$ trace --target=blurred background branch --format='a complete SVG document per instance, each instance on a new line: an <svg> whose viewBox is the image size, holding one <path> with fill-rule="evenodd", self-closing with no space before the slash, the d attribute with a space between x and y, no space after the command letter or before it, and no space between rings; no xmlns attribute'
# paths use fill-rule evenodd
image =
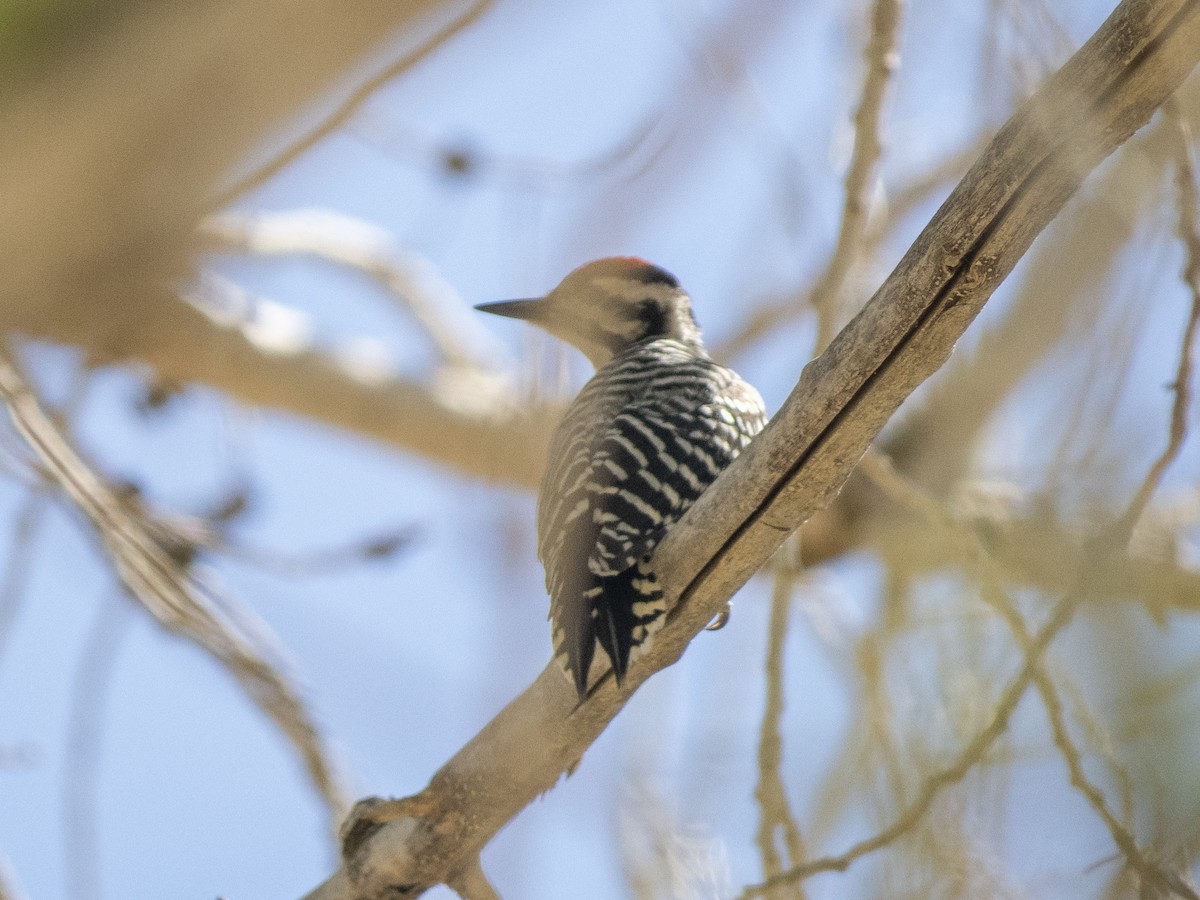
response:
<svg viewBox="0 0 1200 900"><path fill-rule="evenodd" d="M112 558L113 566L130 595L166 629L196 644L229 672L265 714L294 745L305 764L314 787L326 802L334 825L346 811L346 800L312 717L281 668L248 610L236 608L227 600L218 605L212 593L189 572L192 548L162 539L169 532L135 496L121 497L84 463L42 409L35 394L9 358L0 355L0 390L14 424L51 480L86 517Z"/></svg>

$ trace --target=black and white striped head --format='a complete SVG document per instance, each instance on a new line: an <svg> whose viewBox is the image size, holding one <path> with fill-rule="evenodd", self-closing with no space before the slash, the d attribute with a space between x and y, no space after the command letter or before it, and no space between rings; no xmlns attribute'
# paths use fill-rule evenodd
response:
<svg viewBox="0 0 1200 900"><path fill-rule="evenodd" d="M480 304L476 308L486 312L529 321L581 350L597 368L633 345L653 338L672 338L702 353L701 335L692 313L690 298L670 272L641 259L630 257L597 259L574 270L545 297Z"/></svg>

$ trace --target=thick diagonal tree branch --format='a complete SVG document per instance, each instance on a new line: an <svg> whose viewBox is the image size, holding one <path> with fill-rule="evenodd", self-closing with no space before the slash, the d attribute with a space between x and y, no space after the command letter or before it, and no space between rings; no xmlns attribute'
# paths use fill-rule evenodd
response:
<svg viewBox="0 0 1200 900"><path fill-rule="evenodd" d="M1200 60L1200 0L1125 0L1084 47L1031 98L1002 129L866 307L805 372L783 408L766 429L702 497L657 549L652 562L669 598L678 602L651 652L630 670L623 690L610 678L604 680L579 710L567 681L551 666L437 773L423 792L404 801L368 801L347 824L346 864L310 898L412 896L475 865L478 853L504 823L573 766L647 676L677 660L691 640L791 531L833 496L879 430L904 399L948 358L956 341L1041 230L1055 216L1088 173L1147 120Z"/></svg>

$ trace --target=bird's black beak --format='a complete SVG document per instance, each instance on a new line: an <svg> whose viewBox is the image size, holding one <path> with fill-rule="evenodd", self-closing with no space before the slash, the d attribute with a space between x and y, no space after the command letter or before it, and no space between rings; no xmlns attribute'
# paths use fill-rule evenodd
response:
<svg viewBox="0 0 1200 900"><path fill-rule="evenodd" d="M475 309L496 315L536 322L543 317L545 307L544 298L532 298L528 299L518 299L486 303L476 305Z"/></svg>

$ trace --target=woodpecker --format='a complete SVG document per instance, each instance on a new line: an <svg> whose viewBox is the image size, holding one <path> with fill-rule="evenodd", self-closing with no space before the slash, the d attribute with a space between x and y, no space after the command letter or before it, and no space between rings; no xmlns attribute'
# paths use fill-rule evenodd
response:
<svg viewBox="0 0 1200 900"><path fill-rule="evenodd" d="M537 505L538 554L545 567L555 655L574 684L581 703L586 700L598 643L620 685L631 662L648 648L651 636L665 623L664 595L649 564L653 549L702 492L764 426L767 417L759 393L733 371L712 361L704 348L689 297L671 273L640 258L622 257L595 260L573 271L545 297L480 304L478 310L528 321L581 350L597 370L568 408L553 438Z"/></svg>

